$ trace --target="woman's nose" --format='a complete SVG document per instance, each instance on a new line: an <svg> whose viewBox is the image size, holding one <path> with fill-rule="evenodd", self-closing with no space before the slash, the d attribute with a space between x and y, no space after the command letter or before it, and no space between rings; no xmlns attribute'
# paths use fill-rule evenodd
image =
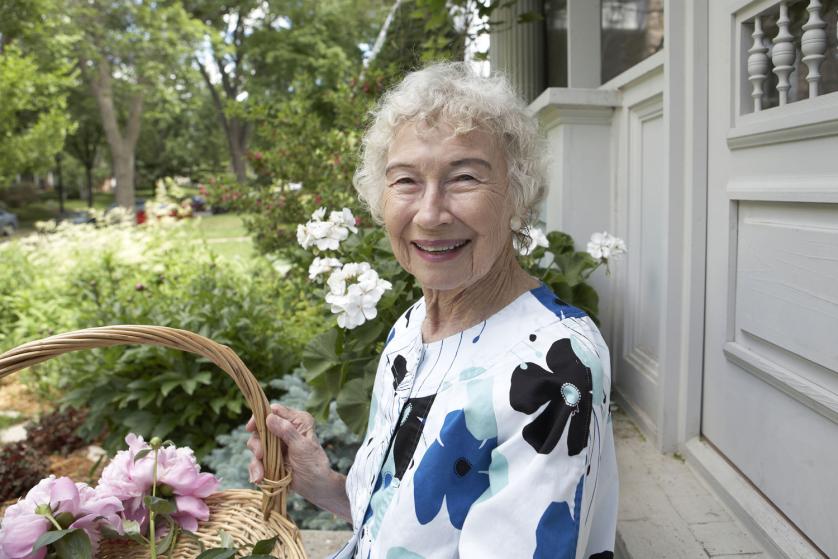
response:
<svg viewBox="0 0 838 559"><path fill-rule="evenodd" d="M448 202L440 185L428 183L426 186L419 201L419 206L414 218L414 222L418 225L424 228L432 228L452 222L452 216L447 205Z"/></svg>

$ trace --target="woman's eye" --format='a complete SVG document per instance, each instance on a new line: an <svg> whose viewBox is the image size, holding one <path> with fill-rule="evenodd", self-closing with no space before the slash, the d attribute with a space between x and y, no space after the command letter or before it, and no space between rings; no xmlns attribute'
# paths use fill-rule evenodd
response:
<svg viewBox="0 0 838 559"><path fill-rule="evenodd" d="M469 182L476 181L476 179L472 176L468 174L463 174L456 176L454 180L457 182Z"/></svg>
<svg viewBox="0 0 838 559"><path fill-rule="evenodd" d="M394 185L402 184L403 185L409 185L414 183L413 179L412 179L408 177L402 177L393 182Z"/></svg>

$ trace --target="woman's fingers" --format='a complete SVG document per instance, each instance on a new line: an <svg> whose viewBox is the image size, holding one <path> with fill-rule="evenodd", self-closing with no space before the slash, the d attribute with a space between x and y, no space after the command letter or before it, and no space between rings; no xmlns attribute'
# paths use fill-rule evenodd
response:
<svg viewBox="0 0 838 559"><path fill-rule="evenodd" d="M255 459L260 460L263 458L263 451L262 447L261 442L257 436L250 436L246 444L246 445L251 451Z"/></svg>
<svg viewBox="0 0 838 559"><path fill-rule="evenodd" d="M251 483L260 483L264 476L262 462L254 458L250 462L248 467L249 475L249 479Z"/></svg>
<svg viewBox="0 0 838 559"><path fill-rule="evenodd" d="M266 420L266 424L269 430L283 441L289 446L294 445L302 436L296 425L290 421L277 415L270 415Z"/></svg>

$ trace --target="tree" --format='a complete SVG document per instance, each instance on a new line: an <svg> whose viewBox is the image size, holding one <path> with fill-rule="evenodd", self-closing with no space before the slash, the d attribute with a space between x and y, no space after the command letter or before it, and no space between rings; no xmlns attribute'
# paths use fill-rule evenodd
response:
<svg viewBox="0 0 838 559"><path fill-rule="evenodd" d="M104 136L103 130L94 99L83 88L76 88L69 96L69 105L76 123L76 130L66 138L65 150L81 164L85 171L85 179L88 207L93 207L93 171Z"/></svg>
<svg viewBox="0 0 838 559"><path fill-rule="evenodd" d="M178 2L157 2L150 0L127 2L103 0L90 0L83 4L75 4L71 12L74 22L83 33L78 50L80 68L97 102L104 132L110 151L116 183L116 203L127 208L133 208L135 181L135 150L140 134L143 111L147 100L165 99L165 92L171 81L188 61L195 46L195 28Z"/></svg>
<svg viewBox="0 0 838 559"><path fill-rule="evenodd" d="M347 77L347 68L359 66L361 59L360 43L369 42L374 35L374 22L381 6L372 0L323 0L316 2L293 0L244 0L232 1L210 0L186 0L185 7L192 17L204 25L206 48L197 53L195 60L212 98L220 125L226 137L233 172L239 182L244 182L247 172L247 152L253 129L249 115L252 108L260 103L275 103L294 94L294 81L302 78L321 87L333 86Z"/></svg>
<svg viewBox="0 0 838 559"><path fill-rule="evenodd" d="M0 168L0 188L7 186L13 176L25 172L36 172L50 168L54 163L54 156L61 151L66 134L73 129L73 122L67 112L66 94L76 81L74 71L68 55L73 39L62 26L53 0L0 0L0 69Z"/></svg>

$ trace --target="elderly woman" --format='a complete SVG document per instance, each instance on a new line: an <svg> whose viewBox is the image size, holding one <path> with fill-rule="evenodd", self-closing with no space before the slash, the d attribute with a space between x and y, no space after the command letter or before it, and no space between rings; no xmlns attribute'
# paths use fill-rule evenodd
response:
<svg viewBox="0 0 838 559"><path fill-rule="evenodd" d="M306 413L276 405L266 426L285 442L287 462L293 473L292 489L316 505L352 522L353 537L334 557L397 559L424 558L612 557L616 523L617 481L609 406L610 371L608 350L595 325L583 312L566 304L519 266L512 240L523 241L545 191L536 125L504 79L478 77L463 63L433 65L411 74L382 98L364 140L363 160L354 185L376 219L384 223L396 260L422 285L423 298L409 306L390 331L376 374L367 433L348 476L334 472L314 433L314 420ZM251 480L262 478L261 447L252 436Z"/></svg>

